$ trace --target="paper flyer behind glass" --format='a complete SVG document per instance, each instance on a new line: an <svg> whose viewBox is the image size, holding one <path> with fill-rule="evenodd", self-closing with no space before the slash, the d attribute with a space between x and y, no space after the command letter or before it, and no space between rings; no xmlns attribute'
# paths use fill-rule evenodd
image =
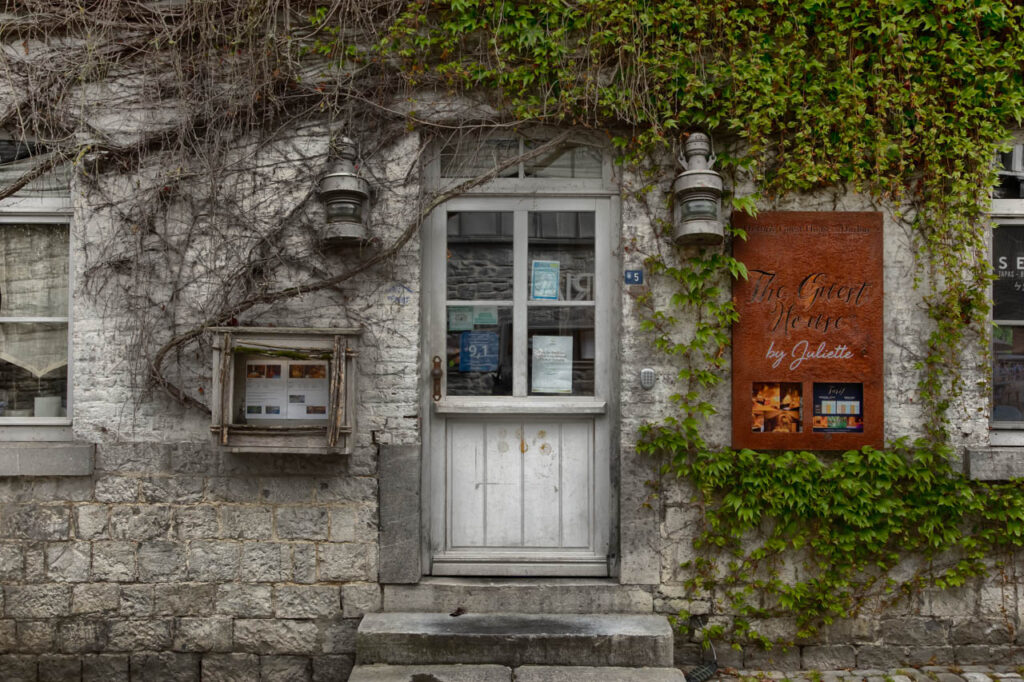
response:
<svg viewBox="0 0 1024 682"><path fill-rule="evenodd" d="M533 393L572 394L572 374L573 340L571 336L538 336L532 336L532 360L531 389Z"/></svg>
<svg viewBox="0 0 1024 682"><path fill-rule="evenodd" d="M272 419L288 419L292 420L309 419L327 419L327 410L329 390L328 381L328 363L324 361L266 361L246 363L245 405L246 420Z"/></svg>

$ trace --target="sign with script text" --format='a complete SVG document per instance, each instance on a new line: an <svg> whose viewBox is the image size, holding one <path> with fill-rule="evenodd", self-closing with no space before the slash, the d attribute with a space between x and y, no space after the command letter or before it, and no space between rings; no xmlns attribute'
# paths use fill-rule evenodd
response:
<svg viewBox="0 0 1024 682"><path fill-rule="evenodd" d="M881 448L884 440L883 333L883 221L881 213L833 212L764 212L755 217L733 214L733 225L746 231L748 240L733 240L734 257L746 265L749 279L735 281L732 296L740 317L733 329L733 447L772 450L847 450L869 445Z"/></svg>

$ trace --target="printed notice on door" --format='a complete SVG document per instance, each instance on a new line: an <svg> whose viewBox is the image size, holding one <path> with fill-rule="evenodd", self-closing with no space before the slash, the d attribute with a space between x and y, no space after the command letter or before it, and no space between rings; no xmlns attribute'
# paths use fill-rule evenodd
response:
<svg viewBox="0 0 1024 682"><path fill-rule="evenodd" d="M884 439L883 334L883 221L880 213L834 212L761 212L754 218L744 215L734 216L734 225L746 231L748 239L733 241L733 255L747 266L748 277L733 285L733 301L740 320L733 326L733 447L772 450L806 449L843 450L865 446L882 447Z"/></svg>
<svg viewBox="0 0 1024 682"><path fill-rule="evenodd" d="M532 336L532 359L531 388L533 393L572 394L572 372L573 340L572 336Z"/></svg>
<svg viewBox="0 0 1024 682"><path fill-rule="evenodd" d="M245 415L247 420L274 419L312 419L316 420L327 419L328 391L328 363L324 361L276 361L268 360L264 362L246 362L245 400Z"/></svg>

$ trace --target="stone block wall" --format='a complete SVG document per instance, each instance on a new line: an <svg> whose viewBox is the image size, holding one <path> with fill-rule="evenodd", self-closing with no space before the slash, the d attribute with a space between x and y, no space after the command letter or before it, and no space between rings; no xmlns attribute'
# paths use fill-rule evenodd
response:
<svg viewBox="0 0 1024 682"><path fill-rule="evenodd" d="M343 458L324 459L220 455L204 444L141 443L99 446L94 477L0 479L0 614L0 679L142 680L257 679L345 680L353 661L355 631L362 613L380 609L381 594L377 579L377 480L350 472Z"/></svg>

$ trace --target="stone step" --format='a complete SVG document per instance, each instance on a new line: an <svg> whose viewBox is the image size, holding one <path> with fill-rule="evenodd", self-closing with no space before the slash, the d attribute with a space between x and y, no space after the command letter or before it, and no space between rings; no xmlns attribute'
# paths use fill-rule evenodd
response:
<svg viewBox="0 0 1024 682"><path fill-rule="evenodd" d="M631 613L650 614L653 610L653 599L651 593L637 586L625 586L608 580L596 579L530 579L424 578L420 583L412 585L384 585L383 611L450 613L458 608L470 613L516 612L521 613Z"/></svg>
<svg viewBox="0 0 1024 682"><path fill-rule="evenodd" d="M673 633L664 616L627 614L585 614L467 613L454 618L446 613L389 612L368 614L363 618L357 631L356 656L358 664L382 663L406 665L435 664L496 664L514 667L527 665L572 666L671 667L673 663Z"/></svg>
<svg viewBox="0 0 1024 682"><path fill-rule="evenodd" d="M353 668L348 682L557 682L687 682L681 670L671 668L580 667L568 666L524 666L513 669L505 666L491 665L411 665L407 666L374 664L376 665L359 665Z"/></svg>

